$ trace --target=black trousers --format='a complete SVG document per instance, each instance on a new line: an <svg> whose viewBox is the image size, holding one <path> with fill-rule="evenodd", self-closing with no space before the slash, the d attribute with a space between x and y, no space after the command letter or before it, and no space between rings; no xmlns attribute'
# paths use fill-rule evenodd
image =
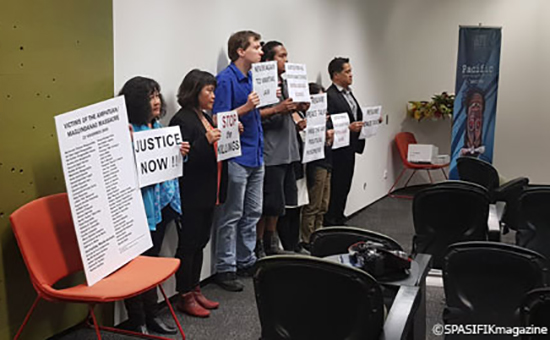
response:
<svg viewBox="0 0 550 340"><path fill-rule="evenodd" d="M158 313L158 306L157 302L158 298L156 287L150 290L132 298L127 299L124 301L130 322L135 325L144 324L146 319L153 317ZM179 224L180 215L169 206L167 206L162 211L162 220L156 227L156 231L151 231L153 246L142 254L146 256L159 256L167 225L174 220Z"/></svg>
<svg viewBox="0 0 550 340"><path fill-rule="evenodd" d="M279 235L284 250L290 251L294 251L299 241L300 226L301 220L301 206L296 208L286 208L284 216L280 216L277 222L277 231Z"/></svg>
<svg viewBox="0 0 550 340"><path fill-rule="evenodd" d="M199 207L187 207L183 206L182 224L179 233L178 247L176 253L176 257L180 259L181 263L176 275L176 289L181 295L191 291L199 284L203 260L203 250L210 238L214 212L214 207L203 208Z"/></svg>
<svg viewBox="0 0 550 340"><path fill-rule="evenodd" d="M324 219L324 225L339 225L344 223L346 219L344 213L348 195L350 190L354 171L355 161L355 154L351 148L347 146L344 150L333 150L333 164L331 180L331 189L329 207Z"/></svg>

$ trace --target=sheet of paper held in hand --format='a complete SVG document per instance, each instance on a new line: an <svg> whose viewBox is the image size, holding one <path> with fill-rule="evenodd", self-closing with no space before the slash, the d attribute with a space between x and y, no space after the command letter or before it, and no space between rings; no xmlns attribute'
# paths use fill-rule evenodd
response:
<svg viewBox="0 0 550 340"><path fill-rule="evenodd" d="M333 144L332 149L337 149L343 147L349 146L350 136L350 132L349 127L350 123L348 113L341 113L339 114L332 114L330 117L333 123L334 129L334 140Z"/></svg>
<svg viewBox="0 0 550 340"><path fill-rule="evenodd" d="M278 78L277 65L276 61L267 61L269 62L254 63L251 68L253 83L253 91L257 93L260 99L260 103L257 108L263 107L267 105L274 104L280 102L277 96Z"/></svg>
<svg viewBox="0 0 550 340"><path fill-rule="evenodd" d="M151 247L152 243L140 189L139 189L124 98L122 96L56 116L55 121L65 180L77 238L88 285L92 285L116 270Z"/></svg>
<svg viewBox="0 0 550 340"><path fill-rule="evenodd" d="M287 84L289 98L291 98L295 102L310 102L310 98L306 66L305 64L285 63L285 76Z"/></svg>
<svg viewBox="0 0 550 340"><path fill-rule="evenodd" d="M222 161L231 158L237 157L241 155L241 150L240 137L238 129L239 120L238 119L238 115L236 111L229 111L231 112L218 113L217 116L218 127L221 133L221 137L217 144L218 161Z"/></svg>
<svg viewBox="0 0 550 340"><path fill-rule="evenodd" d="M379 120L381 116L381 112L382 106L374 106L372 107L365 107L361 108L363 115L363 119L364 125L360 133L359 139L369 138L377 134L378 129L380 124Z"/></svg>
<svg viewBox="0 0 550 340"><path fill-rule="evenodd" d="M179 126L173 126L157 129L146 130L133 133L134 149L139 183L141 188L154 184L180 177L183 173L183 158L181 154L180 147L183 140Z"/></svg>
<svg viewBox="0 0 550 340"><path fill-rule="evenodd" d="M304 148L303 152L302 163L306 163L320 159L323 159L325 156L324 152L326 139L326 123L327 101L327 97L325 93L321 94L311 96L311 104L309 109L306 113L307 126L306 128Z"/></svg>

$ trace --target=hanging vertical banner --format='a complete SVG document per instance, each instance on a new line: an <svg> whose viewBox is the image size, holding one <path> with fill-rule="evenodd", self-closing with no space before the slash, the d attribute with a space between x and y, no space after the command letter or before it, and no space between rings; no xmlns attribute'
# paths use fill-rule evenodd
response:
<svg viewBox="0 0 550 340"><path fill-rule="evenodd" d="M477 157L492 164L493 155L494 139L501 44L501 28L467 27L460 27L456 83L455 90L456 95L454 105L451 152L450 179L458 179L458 172L456 166L458 157L465 156Z"/></svg>

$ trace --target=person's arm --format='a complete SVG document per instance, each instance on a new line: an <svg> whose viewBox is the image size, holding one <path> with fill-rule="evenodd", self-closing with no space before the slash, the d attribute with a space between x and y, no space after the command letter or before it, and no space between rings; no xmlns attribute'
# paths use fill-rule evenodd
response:
<svg viewBox="0 0 550 340"><path fill-rule="evenodd" d="M256 107L260 102L260 101L259 97L256 92L252 91L248 96L247 102L241 106L236 109L237 115L242 116L248 113L256 108Z"/></svg>
<svg viewBox="0 0 550 340"><path fill-rule="evenodd" d="M263 120L277 114L291 113L292 112L296 109L296 105L292 100L291 98L287 98L277 104L267 108L260 109L260 114Z"/></svg>

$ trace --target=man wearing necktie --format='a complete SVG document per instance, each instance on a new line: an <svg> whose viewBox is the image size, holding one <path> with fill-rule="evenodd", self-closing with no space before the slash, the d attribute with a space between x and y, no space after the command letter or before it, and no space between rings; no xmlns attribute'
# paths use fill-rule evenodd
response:
<svg viewBox="0 0 550 340"><path fill-rule="evenodd" d="M363 126L363 114L359 105L351 90L350 86L352 83L352 69L348 58L336 57L329 63L328 70L332 83L327 92L328 105L327 110L329 114L347 113L349 117L350 141L348 146L333 150L333 165L331 181L331 191L329 207L328 211L325 216L324 223L326 226L335 225L344 225L346 220L344 213L348 194L350 190L354 171L355 161L355 153L361 154L365 146L365 141L359 139L360 132Z"/></svg>

